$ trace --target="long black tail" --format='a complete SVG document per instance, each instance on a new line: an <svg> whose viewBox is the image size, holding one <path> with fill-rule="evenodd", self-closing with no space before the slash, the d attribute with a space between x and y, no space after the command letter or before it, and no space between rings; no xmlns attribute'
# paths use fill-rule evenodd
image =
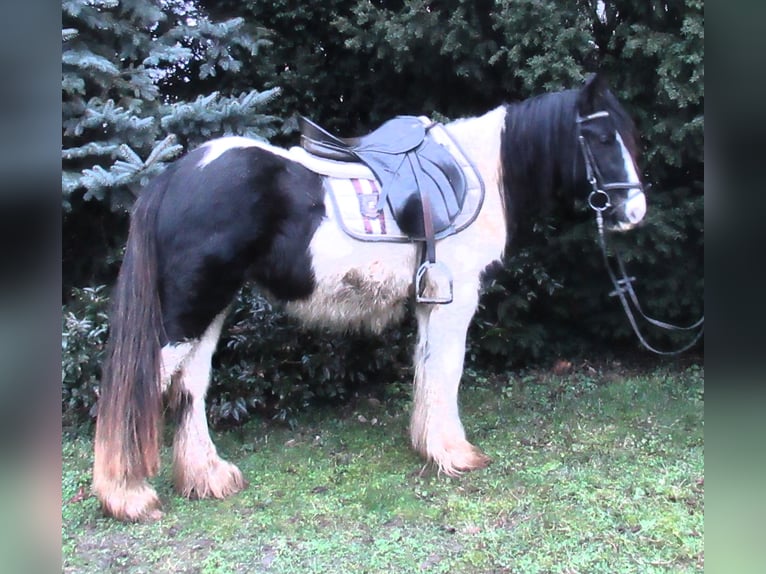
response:
<svg viewBox="0 0 766 574"><path fill-rule="evenodd" d="M94 487L103 503L109 490L119 485L129 485L156 474L159 468L160 441L162 425L162 394L160 384L161 343L164 338L158 287L157 228L157 214L165 186L164 178L160 177L143 192L133 208L125 256L113 294L110 321L110 336L101 384L95 437L94 470Z"/></svg>

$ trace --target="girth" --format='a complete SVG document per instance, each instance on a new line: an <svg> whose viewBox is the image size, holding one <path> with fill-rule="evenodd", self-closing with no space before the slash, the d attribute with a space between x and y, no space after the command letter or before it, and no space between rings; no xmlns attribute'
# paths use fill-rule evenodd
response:
<svg viewBox="0 0 766 574"><path fill-rule="evenodd" d="M452 299L452 281L448 270L436 262L435 241L455 232L453 224L463 205L466 193L466 178L459 164L450 152L431 135L430 131L436 124L411 116L400 116L386 122L371 133L357 138L338 138L304 117L299 118L302 147L311 154L337 161L361 162L369 167L379 181L381 188L378 210L387 202L398 225L412 240L424 242L423 261L416 273L415 283L416 301L428 303L449 303ZM434 268L449 281L449 296L433 297L424 293L429 274Z"/></svg>

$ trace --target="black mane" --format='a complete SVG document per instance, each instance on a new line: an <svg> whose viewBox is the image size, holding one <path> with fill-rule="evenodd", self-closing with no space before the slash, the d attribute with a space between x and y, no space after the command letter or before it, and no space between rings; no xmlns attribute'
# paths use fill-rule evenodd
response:
<svg viewBox="0 0 766 574"><path fill-rule="evenodd" d="M531 229L535 216L549 214L555 195L565 195L570 203L578 196L585 197L588 187L584 172L584 167L577 139L577 103L580 90L574 89L534 97L517 103L505 105L506 114L501 146L502 174L509 241L525 236ZM607 90L600 96L599 109L610 112L627 147L635 157L638 140L634 124L612 93Z"/></svg>

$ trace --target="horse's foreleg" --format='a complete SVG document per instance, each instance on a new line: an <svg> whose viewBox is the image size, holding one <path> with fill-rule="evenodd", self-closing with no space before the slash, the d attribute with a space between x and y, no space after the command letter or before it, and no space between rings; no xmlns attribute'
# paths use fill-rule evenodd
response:
<svg viewBox="0 0 766 574"><path fill-rule="evenodd" d="M441 306L421 306L416 311L418 323L418 341L415 353L414 403L410 430L413 447L423 456L437 465L440 472L453 476L468 471L486 467L491 460L476 447L466 440L464 429L460 420L458 405L458 391L463 369L467 328L475 311L478 298L478 293L465 290L459 299L457 291L452 304Z"/></svg>
<svg viewBox="0 0 766 574"><path fill-rule="evenodd" d="M180 494L189 498L223 498L244 489L246 483L240 470L234 465L220 458L209 434L205 411L205 397L211 375L211 361L223 324L225 313L221 313L212 323L182 366L177 383L178 387L174 391L179 421L174 440L173 474L175 488Z"/></svg>

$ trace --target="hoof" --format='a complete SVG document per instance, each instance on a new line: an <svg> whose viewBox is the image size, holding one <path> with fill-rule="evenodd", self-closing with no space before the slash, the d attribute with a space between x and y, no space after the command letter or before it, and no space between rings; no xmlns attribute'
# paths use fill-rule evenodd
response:
<svg viewBox="0 0 766 574"><path fill-rule="evenodd" d="M427 458L436 465L439 474L444 474L451 477L456 477L468 472L485 468L491 463L491 458L485 454L478 448L466 441L455 444L447 445L442 449L438 449L428 453Z"/></svg>
<svg viewBox="0 0 766 574"><path fill-rule="evenodd" d="M174 476L174 484L177 491L180 495L192 499L216 498L221 499L232 495L244 489L247 483L238 467L231 463L219 458L210 460L206 465L199 467L185 467L181 465L176 466Z"/></svg>
<svg viewBox="0 0 766 574"><path fill-rule="evenodd" d="M106 515L122 521L131 522L154 522L162 517L161 505L155 490L145 481L133 483L124 481L96 481L93 488L94 493L99 500L103 511Z"/></svg>

